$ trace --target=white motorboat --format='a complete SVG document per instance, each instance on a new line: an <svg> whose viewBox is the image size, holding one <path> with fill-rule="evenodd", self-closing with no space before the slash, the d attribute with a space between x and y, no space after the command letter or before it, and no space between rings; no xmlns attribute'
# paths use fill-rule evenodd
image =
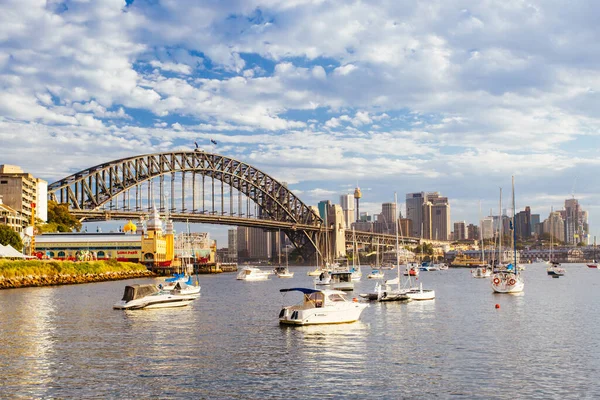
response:
<svg viewBox="0 0 600 400"><path fill-rule="evenodd" d="M295 273L288 270L290 269L286 266L277 266L279 267L275 267L273 271L274 271L275 275L280 278L293 278L294 274Z"/></svg>
<svg viewBox="0 0 600 400"><path fill-rule="evenodd" d="M323 290L304 288L293 288L289 289L281 289L280 292L285 292L298 291L304 294L303 302L296 305L283 307L279 314L279 318L280 324L291 325L337 324L340 323L349 323L357 321L364 310L368 305L363 303L359 303L356 299L349 301L346 297L344 292L333 290Z"/></svg>
<svg viewBox="0 0 600 400"><path fill-rule="evenodd" d="M561 264L555 261L553 261L547 269L547 274L550 276L564 276L565 274L565 269L561 267Z"/></svg>
<svg viewBox="0 0 600 400"><path fill-rule="evenodd" d="M405 301L407 302L411 300L407 294L408 290L400 287L400 281L399 277L394 279L385 281L383 283L377 282L373 292L365 294L360 294L360 296L366 298L370 300L377 300L381 302L401 301Z"/></svg>
<svg viewBox="0 0 600 400"><path fill-rule="evenodd" d="M178 307L185 306L189 304L199 296L196 294L180 294L159 290L157 286L152 284L136 284L126 286L123 297L121 300L113 305L113 309L146 309L157 308Z"/></svg>
<svg viewBox="0 0 600 400"><path fill-rule="evenodd" d="M375 269L373 269L369 275L366 277L369 279L382 279L384 278L384 274L381 270Z"/></svg>
<svg viewBox="0 0 600 400"><path fill-rule="evenodd" d="M267 280L272 273L271 271L265 271L258 268L250 266L245 266L242 270L238 272L236 279L238 280L253 281L258 281Z"/></svg>
<svg viewBox="0 0 600 400"><path fill-rule="evenodd" d="M338 290L352 291L354 288L354 283L352 279L352 273L348 271L336 271L329 274L331 278L330 283L331 289Z"/></svg>
<svg viewBox="0 0 600 400"><path fill-rule="evenodd" d="M316 285L323 286L330 285L331 281L331 277L329 272L327 271L323 271L318 277L314 278L314 284Z"/></svg>

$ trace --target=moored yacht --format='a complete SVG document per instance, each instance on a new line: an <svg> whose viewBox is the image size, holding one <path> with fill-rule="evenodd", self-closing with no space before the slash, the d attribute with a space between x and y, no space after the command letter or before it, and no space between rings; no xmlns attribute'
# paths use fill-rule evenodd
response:
<svg viewBox="0 0 600 400"><path fill-rule="evenodd" d="M136 284L126 286L123 297L121 300L113 305L113 309L143 309L158 308L177 307L186 306L199 296L196 294L180 294L159 290L157 286L152 284Z"/></svg>
<svg viewBox="0 0 600 400"><path fill-rule="evenodd" d="M561 264L555 261L553 261L547 269L547 274L550 276L564 276L565 272L565 269L561 267Z"/></svg>
<svg viewBox="0 0 600 400"><path fill-rule="evenodd" d="M251 281L258 281L267 280L272 273L271 271L265 271L258 268L250 266L246 266L238 273L236 279L240 280Z"/></svg>
<svg viewBox="0 0 600 400"><path fill-rule="evenodd" d="M357 321L364 310L369 305L358 302L355 298L352 302L348 300L345 293L337 290L323 290L304 288L292 288L290 289L281 289L280 292L285 292L298 291L304 294L303 302L296 305L283 307L279 314L279 318L280 324L293 325L303 325L326 324L348 323Z"/></svg>

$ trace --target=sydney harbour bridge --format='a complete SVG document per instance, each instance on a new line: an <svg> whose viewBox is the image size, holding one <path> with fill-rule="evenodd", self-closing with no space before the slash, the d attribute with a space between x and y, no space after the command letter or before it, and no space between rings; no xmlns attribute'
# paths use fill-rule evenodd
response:
<svg viewBox="0 0 600 400"><path fill-rule="evenodd" d="M264 172L246 163L226 156L198 150L148 154L111 161L83 170L51 184L48 188L49 199L61 203L67 203L72 214L83 221L141 219L154 207L174 221L252 227L284 232L306 261L313 259L315 250L319 250L320 258L333 259L331 243L337 240L352 243L394 247L396 242L395 236L370 232L354 232L343 229L343 225L336 221L326 224L314 207L305 204L283 184ZM402 237L403 243L417 244L419 238Z"/></svg>

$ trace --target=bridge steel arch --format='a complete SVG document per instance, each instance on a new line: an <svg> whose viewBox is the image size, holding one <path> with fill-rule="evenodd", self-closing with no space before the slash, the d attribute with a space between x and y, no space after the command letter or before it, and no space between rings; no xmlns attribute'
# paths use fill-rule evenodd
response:
<svg viewBox="0 0 600 400"><path fill-rule="evenodd" d="M321 243L327 229L319 215L310 207L305 204L284 185L266 173L248 164L226 156L197 151L188 151L147 154L107 162L78 172L49 185L48 190L49 199L61 203L67 203L71 212L82 220L129 219L145 215L156 200L155 178L159 178L158 191L161 212L169 211L172 220L260 227L271 230L280 229L285 233L305 258L313 256L317 243ZM238 192L238 201L241 208L240 193L257 206L257 218L248 218L250 212L242 213L238 207L237 216L233 211L233 188ZM204 190L206 177L210 179L212 186L212 211L206 211ZM186 187L186 177L192 174L192 209L186 208ZM220 198L221 208L220 212L215 211L215 180L221 183ZM196 207L200 200L196 198L196 180L202 176L202 210ZM164 200L168 190L164 181L164 176L170 176L171 207ZM179 178L181 209L175 207L175 183ZM224 208L225 186L229 186L229 212ZM139 194L145 183L148 195L145 205ZM131 191L135 191L135 207L130 207Z"/></svg>

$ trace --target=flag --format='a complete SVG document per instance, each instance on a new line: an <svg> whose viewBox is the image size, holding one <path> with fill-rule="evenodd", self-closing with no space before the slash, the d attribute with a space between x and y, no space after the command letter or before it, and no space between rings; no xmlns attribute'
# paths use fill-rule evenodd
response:
<svg viewBox="0 0 600 400"><path fill-rule="evenodd" d="M217 141L216 141L212 139L210 139L211 143L215 145L217 145Z"/></svg>

